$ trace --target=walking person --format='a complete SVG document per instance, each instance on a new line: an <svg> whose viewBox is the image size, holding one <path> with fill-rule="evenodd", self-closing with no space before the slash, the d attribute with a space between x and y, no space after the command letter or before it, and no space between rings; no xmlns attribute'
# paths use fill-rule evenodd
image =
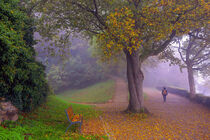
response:
<svg viewBox="0 0 210 140"><path fill-rule="evenodd" d="M165 87L163 87L162 92L164 102L166 102L166 97L168 94L168 93Z"/></svg>

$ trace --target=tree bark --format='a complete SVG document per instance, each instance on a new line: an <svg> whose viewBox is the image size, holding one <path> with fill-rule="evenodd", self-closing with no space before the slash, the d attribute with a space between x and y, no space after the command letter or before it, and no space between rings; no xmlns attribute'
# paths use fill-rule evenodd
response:
<svg viewBox="0 0 210 140"><path fill-rule="evenodd" d="M192 67L189 65L187 67L188 74L188 78L190 91L190 97L191 99L194 98L196 92L195 89L195 85L193 71Z"/></svg>
<svg viewBox="0 0 210 140"><path fill-rule="evenodd" d="M129 100L129 104L127 110L125 111L130 112L139 113L143 111L144 111L143 104L143 82L144 78L143 73L141 70L141 61L139 60L139 56L137 52L133 52L132 55L128 52L124 51L126 55L127 65L127 72L128 88L130 96Z"/></svg>

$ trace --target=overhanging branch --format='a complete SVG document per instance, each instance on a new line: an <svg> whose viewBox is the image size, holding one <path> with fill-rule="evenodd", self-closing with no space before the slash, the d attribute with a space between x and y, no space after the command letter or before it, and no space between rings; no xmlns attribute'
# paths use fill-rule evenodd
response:
<svg viewBox="0 0 210 140"><path fill-rule="evenodd" d="M98 9L96 4L93 5L95 5L97 10L93 10L88 7L76 2L71 2L72 5L76 5L78 8L90 13L95 17L102 26L106 27L106 25L104 21L103 21L101 17L98 13Z"/></svg>
<svg viewBox="0 0 210 140"><path fill-rule="evenodd" d="M156 48L158 48L151 53L153 55L157 55L163 51L170 43L175 36L176 34L176 30L173 30L170 36L169 35L169 39L165 41L165 42L160 45L155 47L155 46L152 47Z"/></svg>

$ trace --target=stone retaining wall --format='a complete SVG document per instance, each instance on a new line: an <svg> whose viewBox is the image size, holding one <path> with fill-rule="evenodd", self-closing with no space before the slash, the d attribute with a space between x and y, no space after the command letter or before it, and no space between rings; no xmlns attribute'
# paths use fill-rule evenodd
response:
<svg viewBox="0 0 210 140"><path fill-rule="evenodd" d="M205 96L202 94L196 94L196 95L192 101L202 104L208 107L209 109L210 107L210 98L209 96ZM174 87L167 87L165 88L169 91L167 92L174 94L188 98L189 98L189 92L187 90ZM162 90L162 87L157 87L158 90Z"/></svg>

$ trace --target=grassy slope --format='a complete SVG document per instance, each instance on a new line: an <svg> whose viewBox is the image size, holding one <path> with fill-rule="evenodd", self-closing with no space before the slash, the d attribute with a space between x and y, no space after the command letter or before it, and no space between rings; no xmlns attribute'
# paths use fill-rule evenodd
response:
<svg viewBox="0 0 210 140"><path fill-rule="evenodd" d="M112 98L114 91L114 89L115 85L113 80L109 80L104 82L103 82L95 84L95 85L82 89L78 90L69 90L59 94L58 97L66 101L74 102L78 102L95 103L104 103L108 101L108 100Z"/></svg>
<svg viewBox="0 0 210 140"><path fill-rule="evenodd" d="M5 122L0 125L0 139L11 140L15 139L16 140L32 139L37 140L50 140L71 139L87 139L87 137L91 139L95 139L95 136L87 136L80 135L74 132L79 129L75 126L71 127L70 131L69 131L65 135L65 130L69 124L66 117L64 110L71 105L72 105L73 108L75 113L78 113L83 114L85 120L99 116L100 112L96 112L91 106L86 105L70 104L60 99L55 96L50 96L48 99L47 104L39 108L33 112L26 115L22 114L17 122Z"/></svg>

